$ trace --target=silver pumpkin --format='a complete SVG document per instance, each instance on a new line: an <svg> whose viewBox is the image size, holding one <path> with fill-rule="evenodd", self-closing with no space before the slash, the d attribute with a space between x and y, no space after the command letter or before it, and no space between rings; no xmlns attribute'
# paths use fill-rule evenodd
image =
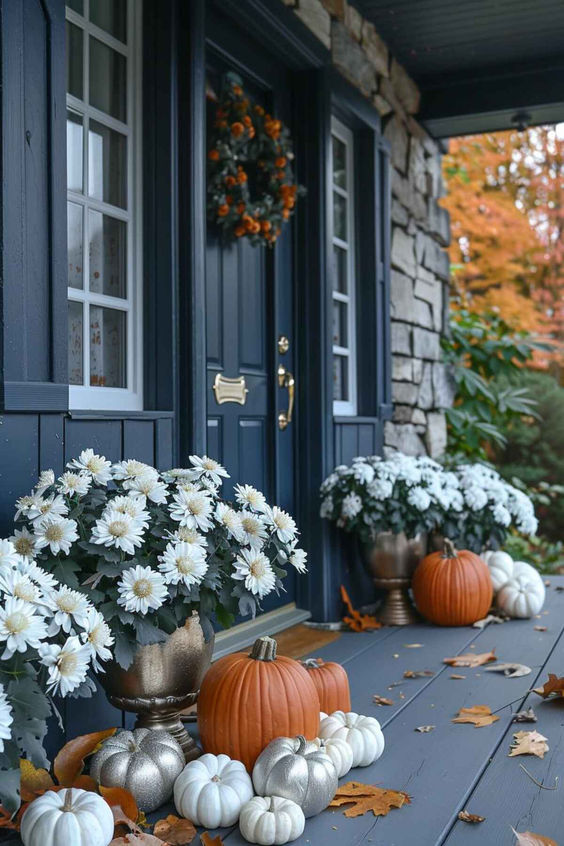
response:
<svg viewBox="0 0 564 846"><path fill-rule="evenodd" d="M90 774L98 784L108 787L123 787L130 791L142 811L151 812L169 800L172 795L174 782L185 766L184 754L181 745L170 735L164 731L140 728L133 731L122 730L106 740L98 752L92 757L90 765Z"/></svg>
<svg viewBox="0 0 564 846"><path fill-rule="evenodd" d="M258 757L253 769L252 778L256 793L261 796L277 796L293 800L301 807L306 818L316 815L325 809L334 796L338 786L337 772L329 756L314 743L308 741L301 735L294 738L280 737L271 741Z"/></svg>

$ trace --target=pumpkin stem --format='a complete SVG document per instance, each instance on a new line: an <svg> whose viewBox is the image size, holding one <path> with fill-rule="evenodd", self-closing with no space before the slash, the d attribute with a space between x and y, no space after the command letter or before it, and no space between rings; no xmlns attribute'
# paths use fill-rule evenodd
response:
<svg viewBox="0 0 564 846"><path fill-rule="evenodd" d="M322 659L318 658L308 658L301 662L303 666L307 669L317 669L321 667L323 663L324 663Z"/></svg>
<svg viewBox="0 0 564 846"><path fill-rule="evenodd" d="M307 741L306 740L305 736L301 735L299 735L295 738L298 740L298 747L296 751L296 754L300 755L304 753L306 746Z"/></svg>
<svg viewBox="0 0 564 846"><path fill-rule="evenodd" d="M62 807L62 812L68 812L72 811L73 804L72 801L72 788L69 788L66 790L64 803Z"/></svg>
<svg viewBox="0 0 564 846"><path fill-rule="evenodd" d="M457 552L453 542L450 539L445 537L444 539L443 552L443 557L449 559L457 557Z"/></svg>
<svg viewBox="0 0 564 846"><path fill-rule="evenodd" d="M276 659L277 647L277 642L272 638L268 636L264 636L257 639L254 644L250 654L250 658L263 661L273 661Z"/></svg>

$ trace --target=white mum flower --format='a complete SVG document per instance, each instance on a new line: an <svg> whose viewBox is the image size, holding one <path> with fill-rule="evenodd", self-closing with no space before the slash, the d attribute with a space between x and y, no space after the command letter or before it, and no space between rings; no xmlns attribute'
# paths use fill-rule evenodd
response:
<svg viewBox="0 0 564 846"><path fill-rule="evenodd" d="M106 485L111 478L111 462L103 456L95 454L93 450L90 448L81 452L79 456L68 463L67 467L71 469L77 469L80 471L87 472L98 485Z"/></svg>
<svg viewBox="0 0 564 846"><path fill-rule="evenodd" d="M114 479L119 480L130 479L148 475L158 477L158 473L155 468L143 462L133 459L128 459L114 464L111 469L112 475Z"/></svg>
<svg viewBox="0 0 564 846"><path fill-rule="evenodd" d="M240 515L241 526L242 530L242 543L251 547L251 549L260 550L264 546L264 542L268 536L267 530L264 521L260 515L247 511L243 511Z"/></svg>
<svg viewBox="0 0 564 846"><path fill-rule="evenodd" d="M267 507L266 499L262 493L250 485L238 485L235 486L235 500L242 506L261 513L265 511Z"/></svg>
<svg viewBox="0 0 564 846"><path fill-rule="evenodd" d="M55 475L53 469L48 469L50 470L45 470L40 473L38 481L35 487L35 491L38 495L42 495L50 486L54 485L55 481Z"/></svg>
<svg viewBox="0 0 564 846"><path fill-rule="evenodd" d="M307 559L307 554L304 550L300 549L294 549L289 557L289 562L301 575L307 571L306 563Z"/></svg>
<svg viewBox="0 0 564 846"><path fill-rule="evenodd" d="M6 569L14 568L18 562L18 554L14 545L11 540L2 539L0 542L0 572Z"/></svg>
<svg viewBox="0 0 564 846"><path fill-rule="evenodd" d="M67 471L58 478L57 490L61 493L70 496L76 495L80 497L88 493L91 483L91 476L83 471L78 473L71 471Z"/></svg>
<svg viewBox="0 0 564 846"><path fill-rule="evenodd" d="M41 598L41 594L38 585L33 582L27 574L20 573L17 569L4 571L0 576L0 591L8 595L21 599L26 602L34 604L38 604Z"/></svg>
<svg viewBox="0 0 564 846"><path fill-rule="evenodd" d="M205 536L201 535L196 529L192 529L184 526L179 526L175 533L168 530L165 533L167 538L174 542L181 541L200 548L204 552L207 550L207 542Z"/></svg>
<svg viewBox="0 0 564 846"><path fill-rule="evenodd" d="M145 502L144 497L140 496L119 495L110 500L103 512L102 516L106 516L111 511L127 515L133 519L144 528L148 527L150 520L150 515L145 509Z"/></svg>
<svg viewBox="0 0 564 846"><path fill-rule="evenodd" d="M376 477L367 487L367 494L378 501L384 501L392 496L393 488L394 486L392 480L385 478L380 478Z"/></svg>
<svg viewBox="0 0 564 846"><path fill-rule="evenodd" d="M29 647L38 648L42 639L47 636L47 628L44 620L33 605L15 597L8 597L5 601L4 607L0 607L0 641L6 641L6 647L1 660L10 659L16 652L24 653Z"/></svg>
<svg viewBox="0 0 564 846"><path fill-rule="evenodd" d="M330 496L326 496L322 501L320 508L320 517L326 519L330 519L333 515L333 510L334 506L332 498Z"/></svg>
<svg viewBox="0 0 564 846"><path fill-rule="evenodd" d="M497 503L493 508L492 512L495 522L502 526L507 527L511 524L511 515L505 506L501 503Z"/></svg>
<svg viewBox="0 0 564 846"><path fill-rule="evenodd" d="M41 515L41 512L39 507L43 500L40 495L32 493L33 494L23 496L16 500L16 511L14 519L16 522L22 517L32 520Z"/></svg>
<svg viewBox="0 0 564 846"><path fill-rule="evenodd" d="M73 520L64 518L49 517L41 520L35 528L35 533L36 545L38 549L42 549L48 546L52 555L57 555L62 551L65 555L69 554L71 545L78 540L79 536L77 532L77 523Z"/></svg>
<svg viewBox="0 0 564 846"><path fill-rule="evenodd" d="M166 484L161 481L156 475L147 474L126 480L123 485L124 489L128 490L131 496L135 496L144 497L156 504L161 504L166 502L168 495L168 489Z"/></svg>
<svg viewBox="0 0 564 846"><path fill-rule="evenodd" d="M140 547L143 542L143 528L137 520L129 515L110 508L96 523L92 529L91 542L119 549L130 555L135 555L135 547Z"/></svg>
<svg viewBox="0 0 564 846"><path fill-rule="evenodd" d="M10 740L11 736L11 731L10 727L13 721L13 714L11 705L9 701L3 685L0 684L0 752L3 752L5 740Z"/></svg>
<svg viewBox="0 0 564 846"><path fill-rule="evenodd" d="M98 661L98 657L103 662L110 660L112 656L111 648L114 644L114 640L109 627L101 613L93 608L89 608L86 613L84 624L84 630L80 635L82 640L89 648L92 661L95 670L99 672L103 671L103 668Z"/></svg>
<svg viewBox="0 0 564 846"><path fill-rule="evenodd" d="M125 571L118 585L119 598L118 602L127 611L144 615L150 610L156 610L162 605L167 595L167 590L163 576L149 567L144 567L137 565Z"/></svg>
<svg viewBox="0 0 564 846"><path fill-rule="evenodd" d="M89 665L91 652L90 647L86 644L82 644L77 636L68 637L63 646L52 644L43 644L39 649L41 663L48 668L48 689L50 693L57 693L63 697L77 688L85 681Z"/></svg>
<svg viewBox="0 0 564 846"><path fill-rule="evenodd" d="M351 493L343 498L341 509L342 518L349 519L354 518L362 509L362 501L358 495Z"/></svg>
<svg viewBox="0 0 564 846"><path fill-rule="evenodd" d="M176 482L183 479L191 479L193 476L193 469L183 468L173 468L167 471L163 471L161 474L162 478L169 482Z"/></svg>
<svg viewBox="0 0 564 846"><path fill-rule="evenodd" d="M212 528L212 524L210 517L212 510L212 502L208 494L202 491L191 492L180 490L173 497L174 502L169 507L170 512L172 519L180 523L181 526L206 531Z"/></svg>
<svg viewBox="0 0 564 846"><path fill-rule="evenodd" d="M49 518L54 518L65 517L68 513L68 508L62 496L60 495L54 495L46 499L43 499L38 503L39 515L33 518L32 523L35 530L44 521Z"/></svg>
<svg viewBox="0 0 564 846"><path fill-rule="evenodd" d="M19 573L27 576L45 592L48 592L59 585L59 582L48 572L36 564L36 562L23 557L21 557L16 568Z"/></svg>
<svg viewBox="0 0 564 846"><path fill-rule="evenodd" d="M295 522L289 514L275 505L273 508L267 507L265 514L266 520L272 527L279 540L285 543L289 543L293 541L297 533L297 527Z"/></svg>
<svg viewBox="0 0 564 846"><path fill-rule="evenodd" d="M429 507L431 503L431 498L426 490L418 486L414 486L410 490L407 496L407 500L410 505L422 512L426 511Z"/></svg>
<svg viewBox="0 0 564 846"><path fill-rule="evenodd" d="M214 484L218 486L222 484L222 478L229 478L229 475L223 466L213 459L205 455L201 457L192 454L189 459L194 468L194 479L203 476L207 476Z"/></svg>
<svg viewBox="0 0 564 846"><path fill-rule="evenodd" d="M221 502L217 505L214 515L216 522L227 530L229 536L240 542L242 541L243 535L243 531L239 514L232 508L225 503Z"/></svg>
<svg viewBox="0 0 564 846"><path fill-rule="evenodd" d="M88 610L92 607L85 596L77 591L63 585L57 590L52 592L49 598L49 602L53 612L53 618L49 630L49 634L56 634L61 629L68 634L75 622L81 628L85 627Z"/></svg>
<svg viewBox="0 0 564 846"><path fill-rule="evenodd" d="M181 582L187 587L200 583L208 568L203 551L201 547L184 542L168 543L165 551L159 560L159 570L163 575L166 584L177 584Z"/></svg>
<svg viewBox="0 0 564 846"><path fill-rule="evenodd" d="M480 510L486 506L488 501L487 495L482 488L473 486L464 490L464 498L466 503L470 508L471 510L476 511Z"/></svg>
<svg viewBox="0 0 564 846"><path fill-rule="evenodd" d="M240 555L236 559L234 566L236 571L232 573L232 579L244 581L245 586L252 594L257 595L261 598L271 592L275 586L276 580L275 574L267 557L262 553L251 550L241 550Z"/></svg>
<svg viewBox="0 0 564 846"><path fill-rule="evenodd" d="M28 560L32 560L35 556L36 550L36 544L35 537L25 525L21 530L17 529L14 530L14 534L9 538L19 556Z"/></svg>
<svg viewBox="0 0 564 846"><path fill-rule="evenodd" d="M353 473L356 480L362 484L370 484L373 480L375 475L375 471L373 467L362 460L357 460L353 465Z"/></svg>

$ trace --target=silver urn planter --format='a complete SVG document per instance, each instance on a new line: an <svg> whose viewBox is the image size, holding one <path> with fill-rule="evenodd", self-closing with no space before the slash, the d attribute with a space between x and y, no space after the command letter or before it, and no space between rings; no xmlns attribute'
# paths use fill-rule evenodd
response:
<svg viewBox="0 0 564 846"><path fill-rule="evenodd" d="M115 660L105 664L105 673L99 674L98 678L111 704L120 709L138 714L135 728L146 728L166 731L176 739L182 748L187 762L200 756L201 751L184 727L181 718L181 712L196 702L202 680L210 665L214 644L214 634L211 624L207 623L205 632L197 612L193 612L192 616L163 642L138 647L132 665L126 671Z"/></svg>
<svg viewBox="0 0 564 846"><path fill-rule="evenodd" d="M410 599L408 591L415 568L426 552L427 539L424 533L419 534L414 538L408 539L404 533L381 532L376 537L373 544L364 546L364 557L368 571L372 578L375 587L388 591L383 610L378 618L386 625L405 625L415 622L419 619Z"/></svg>

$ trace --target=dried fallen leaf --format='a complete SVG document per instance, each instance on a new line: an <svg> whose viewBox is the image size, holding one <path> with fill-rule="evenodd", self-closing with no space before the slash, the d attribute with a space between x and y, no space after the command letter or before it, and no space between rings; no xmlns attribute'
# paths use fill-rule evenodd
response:
<svg viewBox="0 0 564 846"><path fill-rule="evenodd" d="M391 706L395 704L393 700L379 695L373 695L373 703L379 706L383 705L387 706Z"/></svg>
<svg viewBox="0 0 564 846"><path fill-rule="evenodd" d="M114 825L124 824L132 831L139 818L139 810L136 801L133 796L127 789L120 787L106 787L100 784L99 789L100 793L112 810L114 814Z"/></svg>
<svg viewBox="0 0 564 846"><path fill-rule="evenodd" d="M222 838L218 835L212 838L208 832L203 832L200 836L202 846L224 846Z"/></svg>
<svg viewBox="0 0 564 846"><path fill-rule="evenodd" d="M422 733L427 733L435 729L437 727L433 725L422 725L424 726L419 726L414 729L416 731Z"/></svg>
<svg viewBox="0 0 564 846"><path fill-rule="evenodd" d="M533 691L544 698L554 695L558 697L564 697L564 678L560 678L550 672L547 683L546 681L542 688L535 688Z"/></svg>
<svg viewBox="0 0 564 846"><path fill-rule="evenodd" d="M85 758L94 753L105 739L115 734L117 728L111 728L106 730L80 736L70 741L60 750L55 759L53 768L55 777L60 785L69 787L76 786L76 781L83 771Z"/></svg>
<svg viewBox="0 0 564 846"><path fill-rule="evenodd" d="M519 731L514 733L510 751L507 755L511 757L521 755L534 755L542 759L549 748L546 737L545 737L535 730L531 731Z"/></svg>
<svg viewBox="0 0 564 846"><path fill-rule="evenodd" d="M333 800L329 803L329 807L338 807L349 804L353 806L343 812L346 817L356 817L372 811L375 816L384 816L393 808L399 808L410 803L410 798L406 792L389 790L356 782L349 782L338 789Z"/></svg>
<svg viewBox="0 0 564 846"><path fill-rule="evenodd" d="M485 819L485 817L470 813L465 810L458 813L458 819L467 823L472 823L474 824L483 822Z"/></svg>
<svg viewBox="0 0 564 846"><path fill-rule="evenodd" d="M30 802L45 791L54 787L54 782L47 770L36 768L31 761L24 759L20 759L20 787L21 797L23 802Z"/></svg>
<svg viewBox="0 0 564 846"><path fill-rule="evenodd" d="M495 624L500 624L506 622L508 618L499 616L492 614L488 614L486 617L473 623L473 627L483 629L490 623Z"/></svg>
<svg viewBox="0 0 564 846"><path fill-rule="evenodd" d="M406 648L420 648L424 646L424 644L420 643L410 643L406 644L403 644L403 647Z"/></svg>
<svg viewBox="0 0 564 846"><path fill-rule="evenodd" d="M140 830L137 832L131 832L113 839L109 845L110 846L167 846L167 844L159 838Z"/></svg>
<svg viewBox="0 0 564 846"><path fill-rule="evenodd" d="M476 728L483 727L490 725L499 719L498 715L493 715L489 706L485 705L476 705L465 708L461 708L458 713L457 717L453 718L451 722L458 723L472 723Z"/></svg>
<svg viewBox="0 0 564 846"><path fill-rule="evenodd" d="M434 672L429 670L419 670L417 671L407 670L403 674L404 678L412 678L429 677L434 675Z"/></svg>
<svg viewBox="0 0 564 846"><path fill-rule="evenodd" d="M533 627L535 631L544 632L548 631L546 626L536 625Z"/></svg>
<svg viewBox="0 0 564 846"><path fill-rule="evenodd" d="M197 833L193 824L187 819L180 818L174 815L168 815L166 819L162 819L155 823L153 831L154 835L166 841L171 846L186 846L193 840Z"/></svg>
<svg viewBox="0 0 564 846"><path fill-rule="evenodd" d="M537 718L535 713L532 707L530 707L526 710L520 711L514 714L512 718L512 722L537 722Z"/></svg>
<svg viewBox="0 0 564 846"><path fill-rule="evenodd" d="M516 846L558 846L558 844L551 838L528 831L519 833L512 828L512 830L517 839L516 842Z"/></svg>
<svg viewBox="0 0 564 846"><path fill-rule="evenodd" d="M340 590L342 600L348 610L348 615L344 616L343 620L351 630L359 632L370 630L378 629L383 625L373 616L362 614L354 608L345 587L341 585Z"/></svg>
<svg viewBox="0 0 564 846"><path fill-rule="evenodd" d="M466 679L466 676L465 675L457 674L451 674L450 677L451 679L456 680L461 680Z"/></svg>
<svg viewBox="0 0 564 846"><path fill-rule="evenodd" d="M492 665L484 668L484 671L491 672L503 672L506 677L515 678L525 676L532 672L531 668L523 664L507 662L509 663L501 663Z"/></svg>
<svg viewBox="0 0 564 846"><path fill-rule="evenodd" d="M454 667L475 667L483 665L496 660L495 652L493 649L492 652L475 654L476 653L468 653L450 658L443 659L443 663L447 664Z"/></svg>

